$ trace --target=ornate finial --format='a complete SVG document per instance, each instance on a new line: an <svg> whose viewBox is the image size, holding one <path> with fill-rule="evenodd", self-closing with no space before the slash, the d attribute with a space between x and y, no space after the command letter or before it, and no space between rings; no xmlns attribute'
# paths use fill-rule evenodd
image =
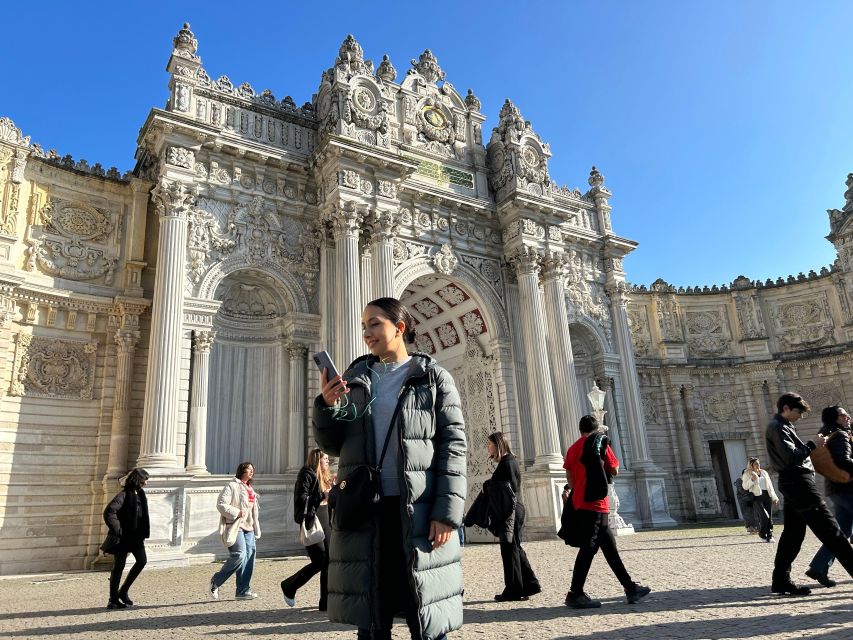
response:
<svg viewBox="0 0 853 640"><path fill-rule="evenodd" d="M465 98L465 103L468 108L472 111L479 111L481 106L479 99L474 95L472 90L468 88L467 94Z"/></svg>
<svg viewBox="0 0 853 640"><path fill-rule="evenodd" d="M364 60L363 55L363 49L351 34L348 34L339 49L339 61L343 62L347 61L356 62L361 62Z"/></svg>
<svg viewBox="0 0 853 640"><path fill-rule="evenodd" d="M444 71L440 67L437 60L430 50L427 49L420 55L418 60L411 59L411 63L416 71L425 78L428 83L433 84L440 80L444 81L445 75Z"/></svg>
<svg viewBox="0 0 853 640"><path fill-rule="evenodd" d="M596 188L602 187L604 183L604 179L603 175L599 172L595 166L592 166L589 177L588 182L591 187Z"/></svg>
<svg viewBox="0 0 853 640"><path fill-rule="evenodd" d="M30 136L23 136L21 130L15 126L14 122L9 117L2 117L0 120L0 140L16 144L27 146L30 144Z"/></svg>
<svg viewBox="0 0 853 640"><path fill-rule="evenodd" d="M385 82L393 82L397 74L396 70L390 60L388 55L383 55L382 61L379 65L377 72L378 77Z"/></svg>
<svg viewBox="0 0 853 640"><path fill-rule="evenodd" d="M189 23L184 23L183 28L178 33L173 40L174 48L177 51L187 52L190 56L194 56L198 47L198 43L193 33L190 29Z"/></svg>
<svg viewBox="0 0 853 640"><path fill-rule="evenodd" d="M853 173L849 173L846 180L846 185L848 188L844 195L845 199L845 206L843 207L843 211L848 212L853 211Z"/></svg>

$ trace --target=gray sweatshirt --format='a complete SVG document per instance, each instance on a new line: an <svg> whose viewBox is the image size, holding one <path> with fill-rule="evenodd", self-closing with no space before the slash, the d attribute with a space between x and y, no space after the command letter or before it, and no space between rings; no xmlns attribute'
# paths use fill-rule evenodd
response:
<svg viewBox="0 0 853 640"><path fill-rule="evenodd" d="M371 369L371 388L373 400L371 406L371 418L374 435L376 462L379 462L383 447L400 394L401 389L410 372L411 356L399 363L375 363ZM392 433L385 458L382 464L381 478L382 492L384 496L396 496L400 494L398 471L399 433Z"/></svg>

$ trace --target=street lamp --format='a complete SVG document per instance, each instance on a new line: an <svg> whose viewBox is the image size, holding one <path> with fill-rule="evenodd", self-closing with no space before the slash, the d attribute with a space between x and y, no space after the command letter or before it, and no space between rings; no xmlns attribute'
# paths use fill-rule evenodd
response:
<svg viewBox="0 0 853 640"><path fill-rule="evenodd" d="M619 500L615 488L615 482L609 486L610 502L609 525L616 535L634 534L634 530L633 525L629 524L618 514ZM592 412L599 424L599 429L604 432L608 431L608 427L603 424L604 417L607 412L604 409L604 403L606 395L605 391L598 387L597 382L594 380L592 390L586 395L592 408Z"/></svg>

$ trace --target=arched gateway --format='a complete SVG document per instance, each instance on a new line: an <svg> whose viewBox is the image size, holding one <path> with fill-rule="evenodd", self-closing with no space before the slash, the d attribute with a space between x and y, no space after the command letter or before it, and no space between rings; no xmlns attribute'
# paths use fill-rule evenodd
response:
<svg viewBox="0 0 853 640"><path fill-rule="evenodd" d="M628 292L621 260L636 244L613 233L605 178L593 168L586 191L557 186L547 171L551 150L507 99L485 145L480 102L472 92L458 93L428 49L400 77L387 57L375 69L353 37L346 37L311 102L301 105L204 70L195 37L187 25L174 37L167 106L152 110L140 132L137 166L128 178L43 156L6 120L0 120L0 150L12 173L4 203L29 202L30 212L3 210L0 261L11 275L0 282L0 346L11 345L5 410L48 422L71 406L88 455L77 478L96 469L103 480L101 496L90 499L91 477L80 480L74 512L88 514L74 535L79 542L75 568L97 557L101 503L114 493L115 481L136 464L150 470L151 558L186 562L191 555L221 553L215 495L240 460L256 463L264 533L260 552L271 555L297 548L291 501L293 482L310 443L309 411L320 382L308 354L326 348L341 369L364 351L359 322L365 301L396 294L409 304L419 323L418 349L434 355L456 378L468 427L471 499L489 474L484 440L492 430L507 431L523 465L528 534L553 537L559 513L563 454L574 437L593 379L608 390L608 416L628 473L618 477L624 515L636 525L670 523L663 488L665 474L651 461L626 309ZM64 379L55 379L62 367L35 367L33 362L76 362Z"/></svg>

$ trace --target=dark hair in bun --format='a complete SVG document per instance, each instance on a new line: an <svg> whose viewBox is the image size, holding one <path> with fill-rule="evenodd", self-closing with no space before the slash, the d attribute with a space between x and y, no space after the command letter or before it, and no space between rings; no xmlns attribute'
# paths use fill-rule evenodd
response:
<svg viewBox="0 0 853 640"><path fill-rule="evenodd" d="M369 302L367 306L373 306L379 308L384 316L394 323L403 322L405 326L403 337L405 342L413 345L416 335L416 331L414 327L415 322L413 317L405 305L402 304L398 299L389 297L383 297Z"/></svg>

